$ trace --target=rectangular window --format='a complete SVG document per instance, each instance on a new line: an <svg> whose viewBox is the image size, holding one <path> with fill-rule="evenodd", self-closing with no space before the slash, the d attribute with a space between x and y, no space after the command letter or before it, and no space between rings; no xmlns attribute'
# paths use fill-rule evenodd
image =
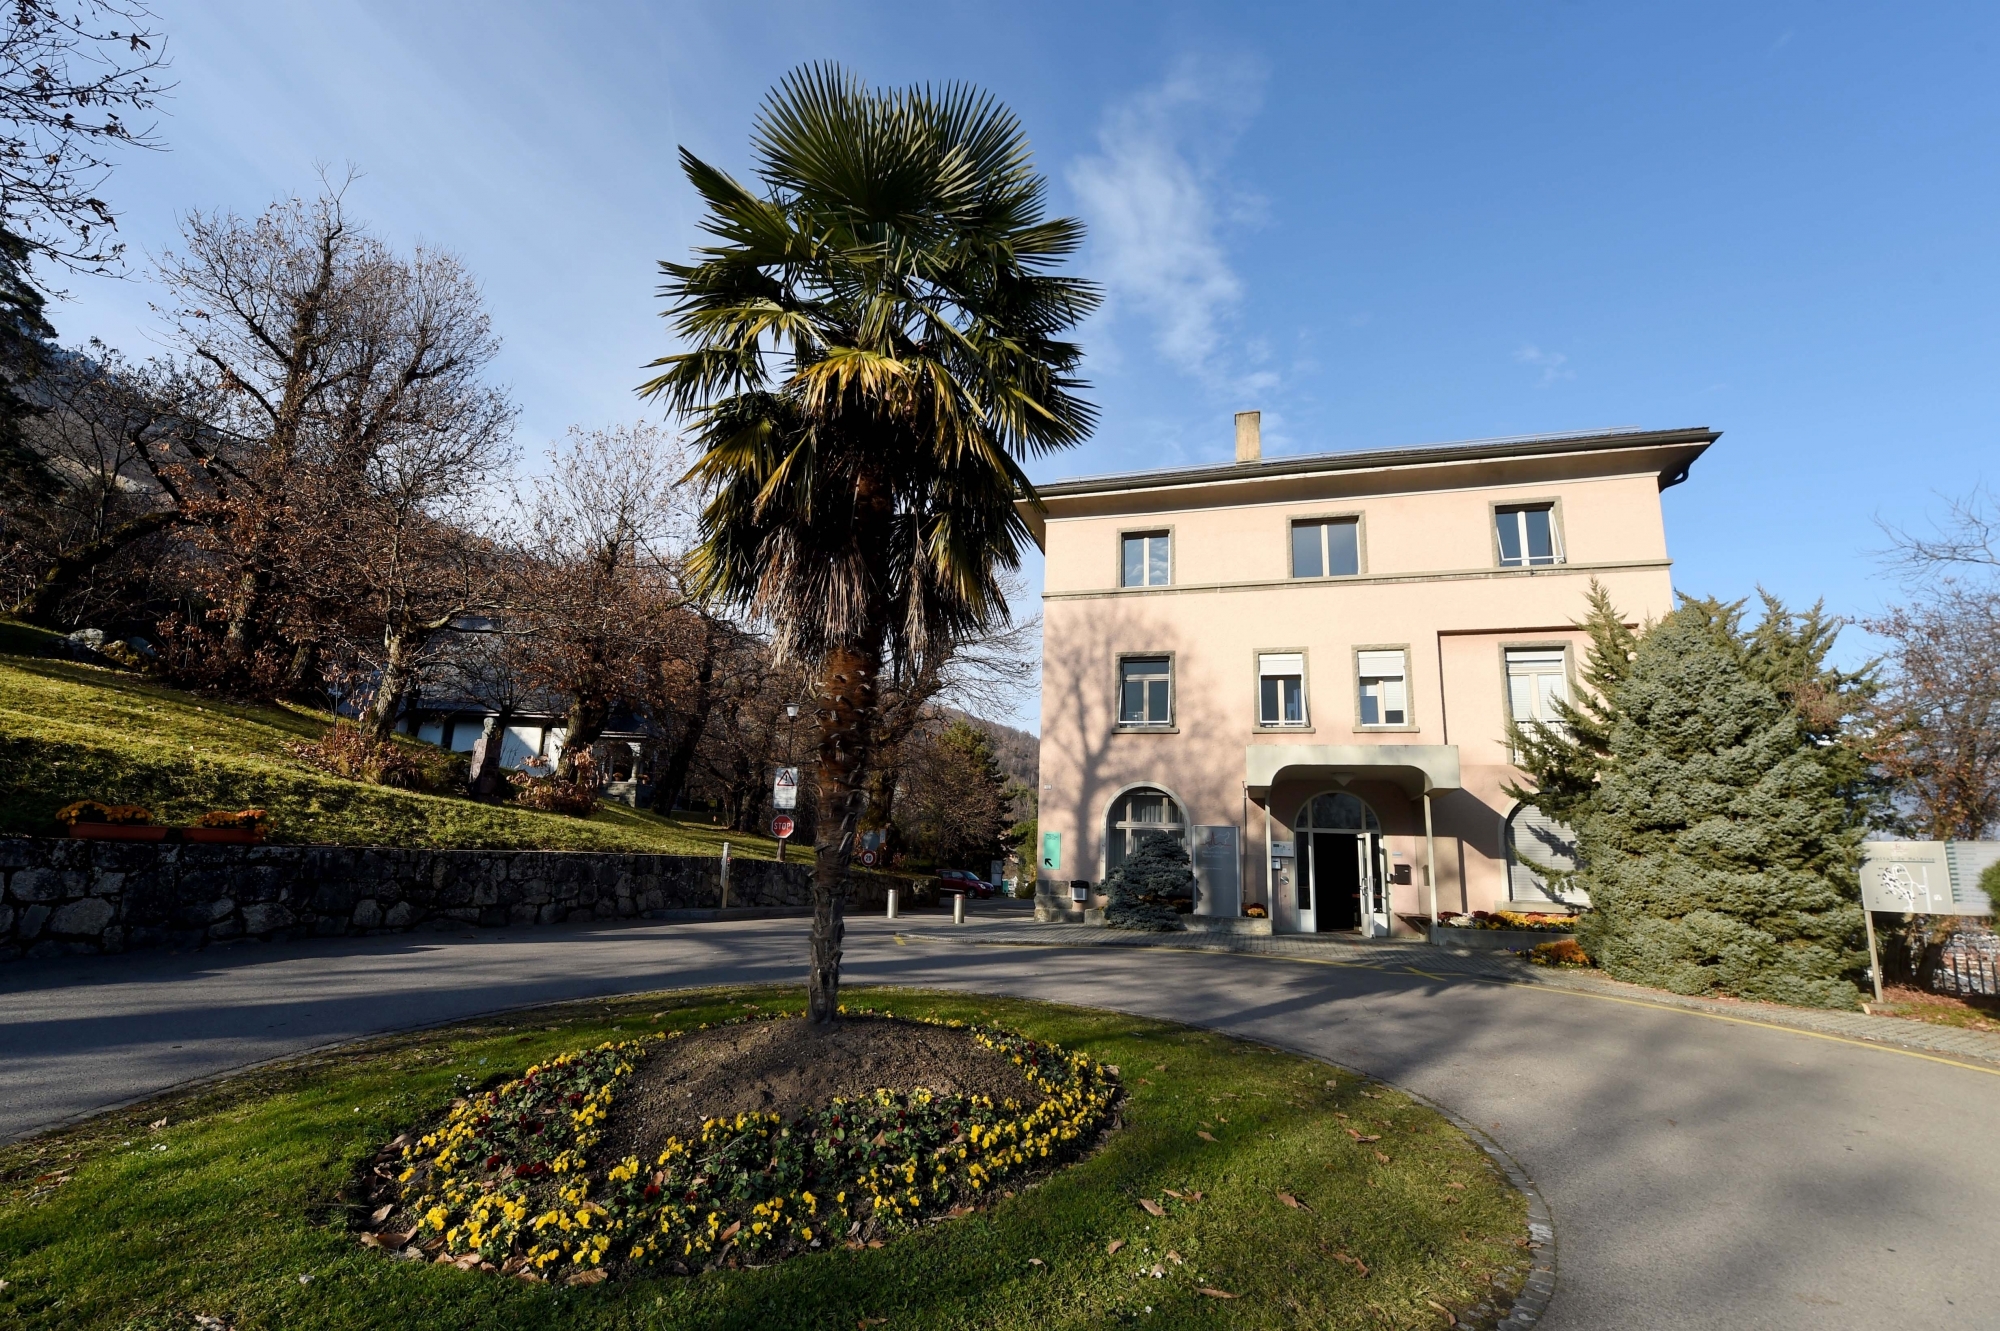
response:
<svg viewBox="0 0 2000 1331"><path fill-rule="evenodd" d="M1552 505L1496 509L1496 525L1501 567L1512 567L1552 565L1564 562L1558 533L1554 523Z"/></svg>
<svg viewBox="0 0 2000 1331"><path fill-rule="evenodd" d="M1387 651L1365 651L1358 653L1358 664L1361 725L1366 726L1403 726L1408 724L1406 655L1402 650Z"/></svg>
<svg viewBox="0 0 2000 1331"><path fill-rule="evenodd" d="M1303 655L1296 653L1282 654L1262 654L1258 655L1259 699L1258 725L1266 727L1302 726L1307 722L1303 693Z"/></svg>
<svg viewBox="0 0 2000 1331"><path fill-rule="evenodd" d="M1529 649L1508 649L1505 655L1511 720L1520 726L1561 724L1553 704L1567 699L1566 653L1563 649L1533 648Z"/></svg>
<svg viewBox="0 0 2000 1331"><path fill-rule="evenodd" d="M1122 539L1122 587L1167 586L1169 581L1170 561L1169 534L1165 532L1126 533Z"/></svg>
<svg viewBox="0 0 2000 1331"><path fill-rule="evenodd" d="M1297 578L1313 578L1325 576L1353 576L1359 574L1358 518L1294 522L1291 528L1292 550L1292 577Z"/></svg>
<svg viewBox="0 0 2000 1331"><path fill-rule="evenodd" d="M1169 657L1131 657L1120 661L1119 702L1119 724L1124 726L1171 725L1171 662Z"/></svg>

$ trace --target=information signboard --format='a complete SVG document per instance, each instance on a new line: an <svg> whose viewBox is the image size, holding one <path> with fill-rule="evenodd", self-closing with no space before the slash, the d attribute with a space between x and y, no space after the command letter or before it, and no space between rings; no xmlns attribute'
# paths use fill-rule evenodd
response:
<svg viewBox="0 0 2000 1331"><path fill-rule="evenodd" d="M797 806L800 768L795 767L779 767L777 771L773 792L773 809L778 810L794 810Z"/></svg>
<svg viewBox="0 0 2000 1331"><path fill-rule="evenodd" d="M1995 907L1978 885L1981 870L1994 859L1992 842L1897 841L1864 843L1860 877L1863 906L1870 911L1899 914L1952 915L1989 915Z"/></svg>
<svg viewBox="0 0 2000 1331"><path fill-rule="evenodd" d="M1058 831L1043 831L1040 836L1041 845L1039 861L1039 870L1044 873L1054 873L1060 869L1062 858L1062 833Z"/></svg>

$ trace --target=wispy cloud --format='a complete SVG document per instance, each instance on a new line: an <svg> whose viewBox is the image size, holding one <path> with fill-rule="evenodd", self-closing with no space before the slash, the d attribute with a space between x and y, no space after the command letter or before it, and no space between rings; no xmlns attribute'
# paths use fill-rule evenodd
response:
<svg viewBox="0 0 2000 1331"><path fill-rule="evenodd" d="M1227 186L1220 169L1260 103L1263 73L1247 60L1223 64L1187 61L1163 81L1109 107L1098 132L1099 153L1076 160L1067 174L1091 228L1092 265L1108 290L1113 314L1129 308L1152 321L1158 351L1175 367L1213 381L1229 381L1222 351L1225 330L1244 293L1221 236L1225 225L1254 222L1263 202Z"/></svg>
<svg viewBox="0 0 2000 1331"><path fill-rule="evenodd" d="M1537 387L1547 387L1560 380L1575 379L1575 371L1567 367L1568 356L1562 352L1546 351L1529 343L1516 351L1514 357L1518 362L1539 368L1542 372Z"/></svg>

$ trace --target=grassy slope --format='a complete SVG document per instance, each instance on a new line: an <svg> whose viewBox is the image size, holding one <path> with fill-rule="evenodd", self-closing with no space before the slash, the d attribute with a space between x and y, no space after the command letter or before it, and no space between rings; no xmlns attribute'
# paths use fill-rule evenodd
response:
<svg viewBox="0 0 2000 1331"><path fill-rule="evenodd" d="M0 655L0 833L49 834L55 810L78 798L143 804L163 823L185 825L211 809L265 808L271 813L271 840L431 847L657 851L684 854L717 854L727 834L737 855L771 859L775 842L726 833L710 825L606 806L588 821L468 800L397 791L329 776L298 762L283 748L286 742L316 738L329 724L329 716L300 709L223 702L166 688L121 671L23 655ZM0 647L34 650L33 631L0 624Z"/></svg>
<svg viewBox="0 0 2000 1331"><path fill-rule="evenodd" d="M1121 1065L1129 1092L1123 1126L1097 1154L1018 1195L872 1250L821 1253L765 1268L565 1289L391 1259L357 1246L337 1194L382 1140L432 1119L450 1101L454 1075L481 1082L572 1047L739 1012L745 999L796 1012L797 991L750 990L599 1001L382 1040L160 1099L0 1151L1 1312L21 1327L188 1328L201 1313L235 1328L700 1328L895 1327L1442 1327L1432 1301L1461 1311L1488 1297L1494 1276L1517 1288L1526 1262L1524 1204L1466 1138L1434 1112L1390 1090L1316 1062L1203 1032L1107 1013L974 996L849 991L848 1000L904 1012L993 1021ZM1164 1200L1168 1215L1155 1220L1138 1209L1139 1197ZM1199 1204L1166 1199L1165 1188L1206 1193ZM1382 1138L1372 1145L1351 1141L1348 1126ZM1200 1294L1203 1285L1240 1296L1226 1301ZM1365 1261L1366 1276L1333 1253ZM1286 1208L1281 1190L1312 1209Z"/></svg>

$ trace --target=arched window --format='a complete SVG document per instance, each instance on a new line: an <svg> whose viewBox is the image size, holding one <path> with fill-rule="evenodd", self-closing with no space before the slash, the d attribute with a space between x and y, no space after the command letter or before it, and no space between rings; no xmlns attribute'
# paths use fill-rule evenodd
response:
<svg viewBox="0 0 2000 1331"><path fill-rule="evenodd" d="M1350 793L1336 792L1316 796L1301 809L1295 821L1295 828L1297 832L1326 831L1380 832L1381 828L1376 814L1365 802Z"/></svg>
<svg viewBox="0 0 2000 1331"><path fill-rule="evenodd" d="M1585 894L1552 886L1543 868L1566 873L1577 868L1576 833L1568 826L1553 819L1534 805L1523 803L1516 808L1506 822L1509 898L1516 902L1540 904L1588 904Z"/></svg>
<svg viewBox="0 0 2000 1331"><path fill-rule="evenodd" d="M1140 787L1126 792L1113 802L1108 816L1105 870L1107 874L1117 869L1138 846L1142 837L1152 835L1172 835L1187 845L1187 828L1185 816L1171 796L1156 788Z"/></svg>

